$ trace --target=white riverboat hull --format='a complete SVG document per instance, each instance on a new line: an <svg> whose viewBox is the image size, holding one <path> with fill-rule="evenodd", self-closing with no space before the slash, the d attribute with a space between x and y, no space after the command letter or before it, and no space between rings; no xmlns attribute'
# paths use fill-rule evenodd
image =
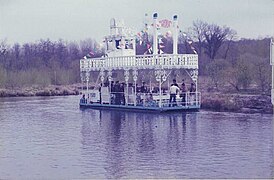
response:
<svg viewBox="0 0 274 180"><path fill-rule="evenodd" d="M96 103L81 103L79 104L81 108L99 109L101 110L105 109L109 110L110 109L115 110L119 110L126 111L124 110L131 111L139 111L156 112L161 112L180 111L199 111L200 107L200 105L196 105L180 106L168 107L170 106L162 107L151 107L141 106L123 105L104 104Z"/></svg>

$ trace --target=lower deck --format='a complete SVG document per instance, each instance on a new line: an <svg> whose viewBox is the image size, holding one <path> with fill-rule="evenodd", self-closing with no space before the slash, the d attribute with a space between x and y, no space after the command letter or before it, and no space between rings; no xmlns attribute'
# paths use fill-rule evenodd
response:
<svg viewBox="0 0 274 180"><path fill-rule="evenodd" d="M136 95L130 96L124 96L124 94L118 93L112 93L106 97L103 93L101 94L98 93L98 98L93 98L97 96L93 93L89 93L88 99L81 99L79 104L81 108L104 109L124 110L131 111L152 111L156 112L179 111L198 111L200 108L200 92L194 93L186 93L180 96L178 95L172 99L169 94L165 94L161 96L158 94L149 93L145 94L139 93L135 96Z"/></svg>

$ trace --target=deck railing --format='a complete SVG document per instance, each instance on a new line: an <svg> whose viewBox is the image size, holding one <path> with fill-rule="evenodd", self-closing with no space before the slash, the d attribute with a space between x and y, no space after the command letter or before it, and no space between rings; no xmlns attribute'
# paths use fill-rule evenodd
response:
<svg viewBox="0 0 274 180"><path fill-rule="evenodd" d="M141 55L131 56L111 57L97 58L85 59L81 59L80 62L80 70L83 71L97 71L103 69L111 70L122 69L153 69L157 68L176 69L182 68L189 69L198 69L198 55L194 54L161 54L157 55Z"/></svg>
<svg viewBox="0 0 274 180"><path fill-rule="evenodd" d="M160 96L159 93L143 93L131 94L127 95L124 93L117 93L112 92L111 94L102 94L99 101L98 99L96 102L92 102L88 99L85 101L81 100L81 103L99 103L103 104L122 105L134 106L153 107L160 107ZM201 104L201 93L199 92L187 92L176 96L176 102L170 102L170 95L165 93L161 95L161 101L162 105L161 107L171 107L182 106L186 107L195 106L200 106Z"/></svg>

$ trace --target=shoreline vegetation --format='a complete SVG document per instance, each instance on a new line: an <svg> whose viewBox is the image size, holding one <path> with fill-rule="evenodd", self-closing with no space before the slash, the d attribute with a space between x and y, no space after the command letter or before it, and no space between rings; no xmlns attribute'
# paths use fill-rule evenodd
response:
<svg viewBox="0 0 274 180"><path fill-rule="evenodd" d="M251 94L230 93L212 92L202 92L201 105L201 109L211 110L219 112L223 112L223 111L227 112L250 113L262 113L273 114L273 108L271 102L271 98L269 95ZM80 95L82 87L80 84L75 84L73 85L65 85L67 86L59 85L52 85L45 87L41 87L37 86L21 88L7 89L0 89L0 97L20 97L43 96L57 96Z"/></svg>

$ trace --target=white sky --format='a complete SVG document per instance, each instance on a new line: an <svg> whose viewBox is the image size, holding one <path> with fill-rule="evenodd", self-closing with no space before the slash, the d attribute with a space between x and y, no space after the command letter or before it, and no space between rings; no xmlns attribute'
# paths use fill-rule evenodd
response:
<svg viewBox="0 0 274 180"><path fill-rule="evenodd" d="M71 41L77 41L89 38L93 38L99 41L109 32L109 22L111 18L122 18L127 26L132 27L138 31L141 27L145 12L151 17L154 12L158 12L159 19L170 18L177 13L178 16L180 29L184 30L192 25L193 21L199 19L211 23L215 23L221 26L225 25L236 30L240 38L254 38L270 36L274 36L274 0L0 0L0 40L6 39L9 43L20 42L18 43L33 42L42 38L49 38L52 40L56 40L60 38Z"/></svg>

